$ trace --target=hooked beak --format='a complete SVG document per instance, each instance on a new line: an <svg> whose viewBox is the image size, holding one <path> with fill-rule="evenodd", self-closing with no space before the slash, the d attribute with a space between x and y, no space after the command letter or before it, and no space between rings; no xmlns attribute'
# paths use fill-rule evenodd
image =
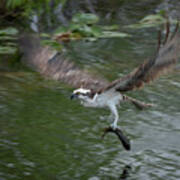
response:
<svg viewBox="0 0 180 180"><path fill-rule="evenodd" d="M72 94L70 98L71 100L77 98L79 96L76 94Z"/></svg>

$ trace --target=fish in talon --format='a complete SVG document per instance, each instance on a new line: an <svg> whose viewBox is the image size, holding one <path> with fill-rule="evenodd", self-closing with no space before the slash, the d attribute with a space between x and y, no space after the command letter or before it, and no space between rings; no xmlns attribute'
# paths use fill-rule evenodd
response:
<svg viewBox="0 0 180 180"><path fill-rule="evenodd" d="M114 130L111 126L106 128L105 127L104 132L102 136L102 139L104 139L105 135L110 132L116 134L121 142L124 148L128 151L131 149L130 141L129 140L118 127L115 129Z"/></svg>

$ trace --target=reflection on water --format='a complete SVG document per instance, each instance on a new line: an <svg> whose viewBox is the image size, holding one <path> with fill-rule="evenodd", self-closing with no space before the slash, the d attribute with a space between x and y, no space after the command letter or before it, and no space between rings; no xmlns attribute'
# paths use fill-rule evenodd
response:
<svg viewBox="0 0 180 180"><path fill-rule="evenodd" d="M131 166L127 165L123 168L122 174L120 176L119 180L126 180L130 175Z"/></svg>

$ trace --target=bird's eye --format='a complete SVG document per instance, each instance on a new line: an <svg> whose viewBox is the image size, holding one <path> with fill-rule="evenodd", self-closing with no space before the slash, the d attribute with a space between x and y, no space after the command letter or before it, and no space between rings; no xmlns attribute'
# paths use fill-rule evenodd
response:
<svg viewBox="0 0 180 180"><path fill-rule="evenodd" d="M78 95L87 96L87 94L86 93L76 92L76 95L80 96Z"/></svg>

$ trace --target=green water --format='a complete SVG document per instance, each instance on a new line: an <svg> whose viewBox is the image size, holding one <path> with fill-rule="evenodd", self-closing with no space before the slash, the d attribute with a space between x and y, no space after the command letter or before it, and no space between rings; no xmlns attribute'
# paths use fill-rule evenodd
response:
<svg viewBox="0 0 180 180"><path fill-rule="evenodd" d="M139 91L130 92L129 95L144 101L156 104L156 107L140 111L130 104L124 103L119 110L120 119L119 125L126 134L131 140L132 150L129 152L125 151L115 135L108 134L102 142L101 137L103 128L109 125L108 117L109 111L98 109L91 109L80 106L78 102L70 100L72 89L61 83L42 77L37 73L29 71L23 68L16 68L3 64L0 73L0 180L109 180L176 180L180 179L180 90L179 92L180 85L179 72L174 71L172 74L162 77L152 84ZM126 74L148 57L154 53L156 40L154 32L146 30L139 31L130 31L134 35L130 38L124 39L105 39L95 42L75 42L69 46L69 58L90 71L98 73L109 80L111 80ZM148 14L148 8L143 9L141 3L136 3L136 7L134 10L134 4L129 1L125 2L120 8L116 7L115 18L112 11L112 16L114 22L124 24L132 23L140 17ZM110 9L102 7L102 14ZM153 9L156 2L150 7Z"/></svg>
<svg viewBox="0 0 180 180"><path fill-rule="evenodd" d="M147 86L142 90L129 93L135 98L156 104L156 107L143 111L139 111L129 104L123 104L119 111L120 117L119 125L131 140L132 149L129 153L123 149L116 136L109 134L103 142L100 137L102 133L103 128L110 124L107 119L109 111L91 109L79 106L78 102L69 100L72 89L59 82L46 79L36 73L21 69L17 71L10 67L8 71L1 71L0 76L0 180L49 179L65 180L78 179L87 180L112 179L142 180L161 179L168 179L176 180L180 178L180 121L180 108L179 73L175 72L168 76L163 77L151 85ZM127 73L134 67L145 59L155 48L151 45L155 42L155 38L144 36L143 45L139 43L139 35L131 39L126 39L103 40L93 43L85 43L79 42L72 45L70 57L74 60L78 59L82 66L92 71L97 71L100 75L109 79L109 80ZM149 36L154 37L150 32Z"/></svg>

